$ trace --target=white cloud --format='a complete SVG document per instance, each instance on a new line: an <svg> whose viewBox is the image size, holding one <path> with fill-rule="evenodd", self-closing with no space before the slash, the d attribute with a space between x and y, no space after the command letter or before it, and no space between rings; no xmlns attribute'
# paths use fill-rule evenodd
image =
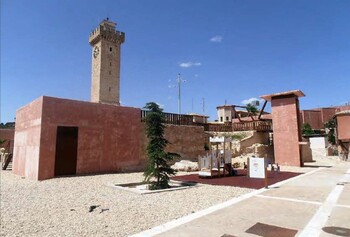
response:
<svg viewBox="0 0 350 237"><path fill-rule="evenodd" d="M259 101L260 105L263 101L262 99L258 99L258 98L253 97L242 101L240 102L245 105L246 105L253 102L254 101Z"/></svg>
<svg viewBox="0 0 350 237"><path fill-rule="evenodd" d="M182 62L184 63L179 63L179 66L184 68L188 68L194 66L201 66L201 63L199 62Z"/></svg>
<svg viewBox="0 0 350 237"><path fill-rule="evenodd" d="M165 106L165 105L158 103L156 103L159 107L163 109Z"/></svg>
<svg viewBox="0 0 350 237"><path fill-rule="evenodd" d="M211 42L220 43L222 42L223 38L222 36L218 35L214 36L210 39Z"/></svg>

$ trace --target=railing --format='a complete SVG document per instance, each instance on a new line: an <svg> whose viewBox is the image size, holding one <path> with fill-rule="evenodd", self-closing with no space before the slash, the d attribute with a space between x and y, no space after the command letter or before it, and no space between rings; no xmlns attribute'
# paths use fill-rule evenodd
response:
<svg viewBox="0 0 350 237"><path fill-rule="evenodd" d="M272 131L272 120L265 120L240 122L230 123L232 122L222 123L218 123L214 124L210 123L195 123L192 115L177 114L169 113L163 113L164 117L164 124L183 125L200 126L204 126L204 131L215 132L222 132L245 131L253 130L260 131ZM145 110L141 110L141 121L144 122L147 114L151 112Z"/></svg>
<svg viewBox="0 0 350 237"><path fill-rule="evenodd" d="M193 122L193 116L191 115L179 114L167 113L163 113L164 117L164 122L165 124L182 125L197 125L197 124ZM141 121L144 122L147 115L147 114L151 112L145 110L141 110Z"/></svg>
<svg viewBox="0 0 350 237"><path fill-rule="evenodd" d="M233 128L232 123L226 123L222 124L202 124L203 128L204 126L204 131L213 132L232 132L233 130Z"/></svg>
<svg viewBox="0 0 350 237"><path fill-rule="evenodd" d="M270 120L265 120L263 121L259 121L241 122L233 123L233 131L247 131L251 130L262 131L272 131L272 121Z"/></svg>

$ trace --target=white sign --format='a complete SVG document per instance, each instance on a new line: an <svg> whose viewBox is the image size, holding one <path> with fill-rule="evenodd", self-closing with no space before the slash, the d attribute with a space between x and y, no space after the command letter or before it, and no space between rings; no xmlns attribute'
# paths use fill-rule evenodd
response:
<svg viewBox="0 0 350 237"><path fill-rule="evenodd" d="M214 143L215 142L222 142L220 143L227 142L232 142L232 138L228 137L229 138L221 137L215 136L217 137L210 137L210 142Z"/></svg>
<svg viewBox="0 0 350 237"><path fill-rule="evenodd" d="M250 157L249 160L249 174L250 178L265 178L265 159L263 158Z"/></svg>
<svg viewBox="0 0 350 237"><path fill-rule="evenodd" d="M210 142L214 143L215 142L224 142L224 137L210 137Z"/></svg>

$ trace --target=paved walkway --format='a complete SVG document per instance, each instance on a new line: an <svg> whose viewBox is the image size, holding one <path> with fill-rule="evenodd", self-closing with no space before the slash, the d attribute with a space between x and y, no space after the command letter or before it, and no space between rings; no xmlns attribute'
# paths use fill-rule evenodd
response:
<svg viewBox="0 0 350 237"><path fill-rule="evenodd" d="M310 172L276 184L267 189L261 189L240 197L181 218L136 235L134 236L164 236L168 237L183 236L191 236L195 237L202 236L219 237L223 236L227 237L234 236L240 237L249 236L282 236L286 237L291 236L298 236L302 237L307 236L350 236L350 162L345 162L336 165L330 168L317 168Z"/></svg>

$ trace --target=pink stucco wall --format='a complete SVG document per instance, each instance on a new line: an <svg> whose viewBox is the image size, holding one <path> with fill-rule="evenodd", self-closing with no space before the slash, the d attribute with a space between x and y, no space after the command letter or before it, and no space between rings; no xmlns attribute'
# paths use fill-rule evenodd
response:
<svg viewBox="0 0 350 237"><path fill-rule="evenodd" d="M293 96L291 97L272 97L271 103L272 107L273 125L274 142L275 162L282 165L301 166L301 157L299 145L300 138L299 107L298 96Z"/></svg>
<svg viewBox="0 0 350 237"><path fill-rule="evenodd" d="M14 145L13 164L13 172L18 175L27 177L33 179L38 179L38 174L39 163L41 134L42 110L43 98L41 97L28 104L28 105L17 110L16 114L15 139Z"/></svg>

